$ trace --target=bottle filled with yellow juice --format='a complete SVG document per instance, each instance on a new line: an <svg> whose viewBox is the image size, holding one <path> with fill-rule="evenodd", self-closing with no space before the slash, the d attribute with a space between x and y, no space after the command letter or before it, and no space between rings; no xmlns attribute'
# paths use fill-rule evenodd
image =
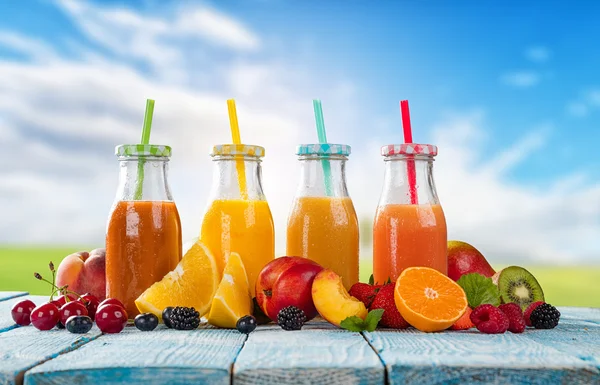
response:
<svg viewBox="0 0 600 385"><path fill-rule="evenodd" d="M274 258L275 241L273 220L270 209L262 189L261 170L261 161L265 153L264 148L259 146L236 144L215 145L211 154L214 163L213 184L208 208L202 223L200 238L216 257L219 272L223 271L230 252L237 252L241 257L248 275L250 287L254 296L255 281L263 267Z"/></svg>
<svg viewBox="0 0 600 385"><path fill-rule="evenodd" d="M307 144L298 146L296 151L301 165L299 185L288 220L287 233L287 255L308 258L334 271L342 277L344 286L348 289L359 279L359 233L357 216L346 186L345 165L351 150L347 145L322 143L324 144Z"/></svg>

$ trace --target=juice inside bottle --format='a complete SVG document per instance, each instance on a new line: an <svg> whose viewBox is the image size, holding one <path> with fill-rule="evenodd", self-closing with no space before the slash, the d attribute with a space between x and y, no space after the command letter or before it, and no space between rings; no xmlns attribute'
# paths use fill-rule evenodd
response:
<svg viewBox="0 0 600 385"><path fill-rule="evenodd" d="M382 147L381 153L384 157L385 165L384 183L373 226L373 275L376 283L381 284L390 280L394 283L404 269L411 267L430 267L447 275L447 230L445 217L438 198L433 176L433 166L434 158L437 154L437 147L432 145L407 143L399 145L389 145Z"/></svg>
<svg viewBox="0 0 600 385"><path fill-rule="evenodd" d="M287 255L308 258L333 271L342 277L343 284L347 290L359 280L359 232L358 221L354 206L347 189L345 171L345 166L351 151L350 145L323 143L321 144L304 144L297 146L295 154L299 156L300 170L300 178L296 195L288 218L287 231Z"/></svg>
<svg viewBox="0 0 600 385"><path fill-rule="evenodd" d="M109 218L106 248L107 260L106 264L107 284L107 297L116 298L122 301L130 318L139 313L133 301L150 286L161 279L169 272L175 269L180 260L182 252L181 231L180 219L174 202L148 201L122 201L117 203Z"/></svg>
<svg viewBox="0 0 600 385"><path fill-rule="evenodd" d="M354 283L358 282L359 268L358 264L359 244L358 223L356 213L351 199L347 197L342 198L316 197L300 197L295 200L288 222L287 233L287 255L306 257L333 271L342 276L344 284L348 290Z"/></svg>
<svg viewBox="0 0 600 385"><path fill-rule="evenodd" d="M393 282L405 268L415 266L423 266L433 268L447 275L447 229L443 211L440 205L387 204L378 208L373 231L373 265L375 282L381 283L387 281L389 277Z"/></svg>
<svg viewBox="0 0 600 385"><path fill-rule="evenodd" d="M274 229L271 212L266 201L246 200L217 200L212 202L203 220L201 232L201 240L214 254L218 265L219 271L223 271L229 252L238 252L244 263L249 280L250 288L254 290L257 277L264 266L274 258Z"/></svg>
<svg viewBox="0 0 600 385"><path fill-rule="evenodd" d="M214 145L211 155L213 160L213 180L210 203L203 219L200 234L201 240L211 251L215 257L219 272L222 272L231 252L237 252L244 263L253 297L255 296L255 283L259 274L265 265L274 259L275 249L275 240L273 220L269 206L262 189L261 163L265 153L264 147L240 144Z"/></svg>

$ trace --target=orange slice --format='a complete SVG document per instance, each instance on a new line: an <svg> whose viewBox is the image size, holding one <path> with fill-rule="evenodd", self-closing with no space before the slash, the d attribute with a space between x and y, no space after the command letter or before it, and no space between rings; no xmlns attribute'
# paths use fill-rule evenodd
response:
<svg viewBox="0 0 600 385"><path fill-rule="evenodd" d="M424 267L412 267L403 271L396 281L394 296L396 306L405 320L414 327L424 332L434 332L446 329L453 325L465 312L468 306L466 295L462 288L454 281L436 270Z"/></svg>
<svg viewBox="0 0 600 385"><path fill-rule="evenodd" d="M194 307L201 316L208 312L219 283L219 274L215 259L207 247L198 240L188 251L174 270L170 272L161 280L151 286L134 301L138 309L142 313L151 312L161 319L164 308L171 306L177 306Z"/></svg>
<svg viewBox="0 0 600 385"><path fill-rule="evenodd" d="M240 317L252 314L253 304L246 270L239 254L231 252L224 270L222 279L215 294L209 314L206 320L212 325L224 328L236 328L236 324Z"/></svg>

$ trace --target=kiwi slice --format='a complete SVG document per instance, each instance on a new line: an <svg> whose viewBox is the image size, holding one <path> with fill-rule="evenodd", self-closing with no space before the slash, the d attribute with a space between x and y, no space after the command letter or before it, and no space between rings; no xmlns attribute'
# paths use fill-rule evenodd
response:
<svg viewBox="0 0 600 385"><path fill-rule="evenodd" d="M544 294L542 289L535 277L527 270L518 266L511 266L502 270L498 279L498 286L502 301L506 303L512 302L518 304L524 312L530 304L537 301L544 301Z"/></svg>

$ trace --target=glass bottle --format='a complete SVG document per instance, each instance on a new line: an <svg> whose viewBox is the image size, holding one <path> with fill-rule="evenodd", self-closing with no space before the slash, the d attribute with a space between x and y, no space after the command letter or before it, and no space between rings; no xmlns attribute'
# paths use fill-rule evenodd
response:
<svg viewBox="0 0 600 385"><path fill-rule="evenodd" d="M422 266L433 268L447 275L447 231L445 217L437 195L433 174L433 162L438 150L436 146L423 144L384 145L381 150L385 164L384 184L373 226L373 266L375 282L381 284L390 279L394 282L404 269L409 267Z"/></svg>
<svg viewBox="0 0 600 385"><path fill-rule="evenodd" d="M346 186L345 166L351 151L350 146L339 144L305 144L297 147L297 153L300 163L300 179L296 194L288 220L287 233L287 255L308 258L333 271L342 277L344 286L348 289L359 279L359 233L357 216Z"/></svg>
<svg viewBox="0 0 600 385"><path fill-rule="evenodd" d="M225 144L214 146L211 155L213 162L213 180L208 209L203 219L200 238L215 256L219 271L223 271L230 252L237 252L242 259L247 273L253 297L256 279L264 266L274 259L275 247L274 226L272 216L262 186L261 161L265 154L263 146Z"/></svg>
<svg viewBox="0 0 600 385"><path fill-rule="evenodd" d="M119 183L115 200L109 216L106 239L106 297L119 299L124 305L129 317L132 318L139 313L134 302L145 290L175 268L181 259L182 251L182 239L180 218L169 188L167 178L171 147L156 145L122 145L115 147L120 165Z"/></svg>

